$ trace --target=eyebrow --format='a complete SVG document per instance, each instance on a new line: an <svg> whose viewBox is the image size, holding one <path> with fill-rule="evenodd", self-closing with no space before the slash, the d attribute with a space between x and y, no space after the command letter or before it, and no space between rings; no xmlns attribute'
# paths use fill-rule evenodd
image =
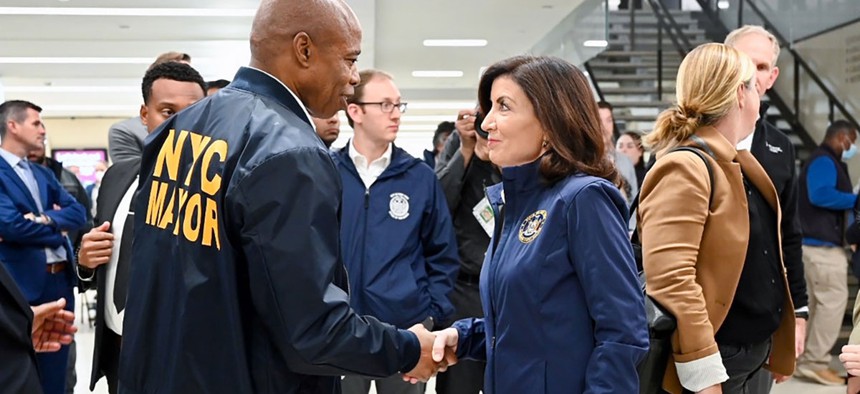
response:
<svg viewBox="0 0 860 394"><path fill-rule="evenodd" d="M498 97L497 97L496 101L497 103L501 103L502 100L507 100L516 103L516 100L512 99L512 98L506 95L502 95Z"/></svg>

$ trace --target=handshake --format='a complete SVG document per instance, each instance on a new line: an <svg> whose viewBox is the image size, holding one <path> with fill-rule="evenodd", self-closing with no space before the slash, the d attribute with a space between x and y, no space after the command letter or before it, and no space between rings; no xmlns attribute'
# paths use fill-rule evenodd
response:
<svg viewBox="0 0 860 394"><path fill-rule="evenodd" d="M427 381L439 372L444 372L448 367L457 363L456 353L458 341L458 331L453 328L448 328L440 331L430 332L421 324L417 324L408 329L413 332L417 337L421 346L421 353L420 358L416 366L410 371L403 374L403 380L414 384Z"/></svg>

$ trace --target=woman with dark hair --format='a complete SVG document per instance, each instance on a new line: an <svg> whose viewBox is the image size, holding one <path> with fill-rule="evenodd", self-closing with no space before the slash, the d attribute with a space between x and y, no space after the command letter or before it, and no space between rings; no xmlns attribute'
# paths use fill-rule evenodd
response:
<svg viewBox="0 0 860 394"><path fill-rule="evenodd" d="M461 358L486 360L485 393L571 393L598 392L627 393L638 392L637 362L647 353L648 339L643 296L639 289L632 250L627 237L627 205L614 183L618 175L608 157L590 85L580 70L564 60L550 57L517 56L496 63L487 69L479 84L479 104L485 117L481 127L488 132L489 159L502 169L503 183L487 188L487 196L495 218L495 229L480 277L480 289L485 317L459 320L452 327L437 333L435 357L440 359L445 346Z"/></svg>
<svg viewBox="0 0 860 394"><path fill-rule="evenodd" d="M629 131L622 134L617 141L616 150L628 157L633 164L636 175L637 185L640 189L647 170L644 156L645 150L642 144L642 135L636 132Z"/></svg>

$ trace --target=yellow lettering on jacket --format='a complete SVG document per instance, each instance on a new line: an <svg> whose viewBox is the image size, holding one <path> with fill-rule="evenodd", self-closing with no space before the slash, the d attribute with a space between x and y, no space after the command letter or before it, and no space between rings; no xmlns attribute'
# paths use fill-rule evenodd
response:
<svg viewBox="0 0 860 394"><path fill-rule="evenodd" d="M188 135L188 131L182 130L177 139L175 135L175 129L170 129L164 144L158 154L153 174L153 177L160 178L164 167L167 167L168 177L171 181L176 181L178 172L180 156L184 147L184 143Z"/></svg>
<svg viewBox="0 0 860 394"><path fill-rule="evenodd" d="M152 174L145 223L160 230L165 230L189 242L221 250L218 200L221 201L223 165L228 151L228 142L183 129L178 134L171 128L158 154Z"/></svg>

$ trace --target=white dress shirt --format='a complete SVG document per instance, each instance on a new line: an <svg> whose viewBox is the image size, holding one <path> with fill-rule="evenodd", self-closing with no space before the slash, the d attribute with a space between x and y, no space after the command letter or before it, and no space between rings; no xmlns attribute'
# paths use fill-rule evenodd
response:
<svg viewBox="0 0 860 394"><path fill-rule="evenodd" d="M354 141L352 141L349 146L348 153L355 166L357 171L367 190L384 171L390 163L392 155L392 144L390 143L381 157L369 163L367 158L355 149Z"/></svg>
<svg viewBox="0 0 860 394"><path fill-rule="evenodd" d="M111 226L114 236L114 240L110 259L106 267L107 276L105 285L105 294L100 295L105 297L105 322L108 328L117 334L121 336L123 323L124 311L118 313L114 300L114 287L117 270L117 266L120 253L121 238L123 235L124 226L131 202L138 185L137 177L123 196L118 206L112 219Z"/></svg>

